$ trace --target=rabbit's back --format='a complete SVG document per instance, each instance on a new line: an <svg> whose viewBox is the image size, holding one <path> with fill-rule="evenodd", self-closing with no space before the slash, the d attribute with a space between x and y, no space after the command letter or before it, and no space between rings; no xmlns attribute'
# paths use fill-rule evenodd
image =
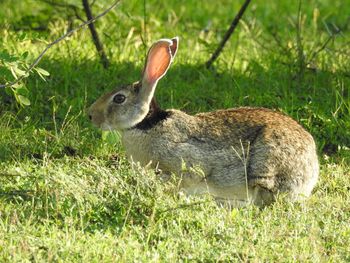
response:
<svg viewBox="0 0 350 263"><path fill-rule="evenodd" d="M240 159L245 159L245 167L249 182L251 186L258 185L267 189L273 192L287 192L292 191L299 192L308 196L311 192L317 180L319 171L319 167L315 143L313 137L299 124L291 118L278 112L263 108L252 108L245 107L235 109L218 111L196 115L198 122L202 124L202 132L209 131L208 135L214 139L222 147L234 147L236 156L240 155Z"/></svg>
<svg viewBox="0 0 350 263"><path fill-rule="evenodd" d="M318 161L314 141L311 135L306 131L295 121L289 117L277 112L262 108L239 108L199 114L192 116L176 110L167 111L167 117L149 129L143 130L135 129L124 134L124 143L129 156L133 156L134 160L146 164L151 161L165 172L184 173L184 165L190 170L200 169L203 176L194 176L192 172L187 172L188 177L184 181L187 186L195 191L200 191L194 186L205 180L206 185L212 188L212 192L217 196L229 197L232 191L244 191L244 187L258 188L273 194L280 192L293 193L293 196L303 195L308 196L316 183L318 175ZM137 143L134 138L138 138Z"/></svg>

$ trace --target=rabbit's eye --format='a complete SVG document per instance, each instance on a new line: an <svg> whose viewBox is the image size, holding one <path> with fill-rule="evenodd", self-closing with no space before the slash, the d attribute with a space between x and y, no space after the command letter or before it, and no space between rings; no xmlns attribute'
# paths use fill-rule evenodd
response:
<svg viewBox="0 0 350 263"><path fill-rule="evenodd" d="M120 104L124 102L126 98L123 94L116 94L113 99L114 102L118 104Z"/></svg>

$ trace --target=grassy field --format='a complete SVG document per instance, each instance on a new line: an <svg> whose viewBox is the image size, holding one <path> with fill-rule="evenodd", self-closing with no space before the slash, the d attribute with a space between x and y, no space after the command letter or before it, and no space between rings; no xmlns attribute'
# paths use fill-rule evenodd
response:
<svg viewBox="0 0 350 263"><path fill-rule="evenodd" d="M26 92L31 102L30 106L20 107L2 93L0 107L0 262L7 262L153 262L196 261L293 262L350 262L350 254L350 2L342 0L318 0L302 1L300 13L297 1L273 1L253 0L236 31L212 69L208 71L203 65L215 48L242 2L228 0L198 2L193 0L181 1L146 1L146 13L142 1L122 1L116 9L96 23L111 64L107 70L102 68L88 30L80 31L51 49L39 65L50 73L45 81L33 73L25 82ZM162 107L180 109L190 113L240 106L262 106L279 110L298 120L316 139L321 167L320 180L311 198L302 204L291 204L280 200L271 206L261 209L251 206L230 211L217 206L209 196L191 198L178 194L176 184L160 182L152 171L140 169L132 170L126 159L117 134L104 134L92 127L85 115L87 107L102 93L119 85L135 81L139 78L147 49L155 39L180 36L179 50L173 66L165 78L160 81L156 96ZM70 9L50 6L40 1L22 1L6 0L0 2L0 50L20 57L27 51L26 61L30 62L53 40L80 23ZM109 1L97 1L92 8L97 14L113 2Z"/></svg>

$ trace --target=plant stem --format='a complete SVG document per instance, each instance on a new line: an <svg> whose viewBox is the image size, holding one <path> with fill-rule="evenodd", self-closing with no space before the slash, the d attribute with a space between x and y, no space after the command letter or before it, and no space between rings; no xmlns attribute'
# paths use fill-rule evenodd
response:
<svg viewBox="0 0 350 263"><path fill-rule="evenodd" d="M94 23L89 23L88 26L90 30L96 50L97 50L101 60L101 62L104 68L108 68L109 64L109 62L98 34L95 28ZM93 17L90 6L88 0L82 0L83 6L88 20L91 20Z"/></svg>
<svg viewBox="0 0 350 263"><path fill-rule="evenodd" d="M251 0L245 0L245 1L237 14L233 20L229 28L225 34L222 40L219 45L215 51L212 55L210 59L206 62L206 67L209 68L210 68L213 63L217 58L220 54L224 47L226 43L227 42L237 26L240 20L249 4Z"/></svg>

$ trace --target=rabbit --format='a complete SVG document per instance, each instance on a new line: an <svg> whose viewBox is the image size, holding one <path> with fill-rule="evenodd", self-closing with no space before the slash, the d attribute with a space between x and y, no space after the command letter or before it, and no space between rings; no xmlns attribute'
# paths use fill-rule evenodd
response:
<svg viewBox="0 0 350 263"><path fill-rule="evenodd" d="M170 39L160 39L153 44L148 52L141 80L129 85L124 86L104 95L91 105L88 111L89 117L93 124L103 130L118 130L127 155L129 159L142 165L160 169L164 175L174 175L180 178L180 187L188 195L210 194L220 203L228 204L235 207L240 207L249 204L264 206L273 203L278 195L283 195L290 201L298 201L309 197L318 180L319 164L314 139L304 128L291 118L281 113L265 108L242 107L190 115L175 109L164 110L159 107L154 98L155 89L159 80L165 75L175 56L179 45L179 39L177 37Z"/></svg>

